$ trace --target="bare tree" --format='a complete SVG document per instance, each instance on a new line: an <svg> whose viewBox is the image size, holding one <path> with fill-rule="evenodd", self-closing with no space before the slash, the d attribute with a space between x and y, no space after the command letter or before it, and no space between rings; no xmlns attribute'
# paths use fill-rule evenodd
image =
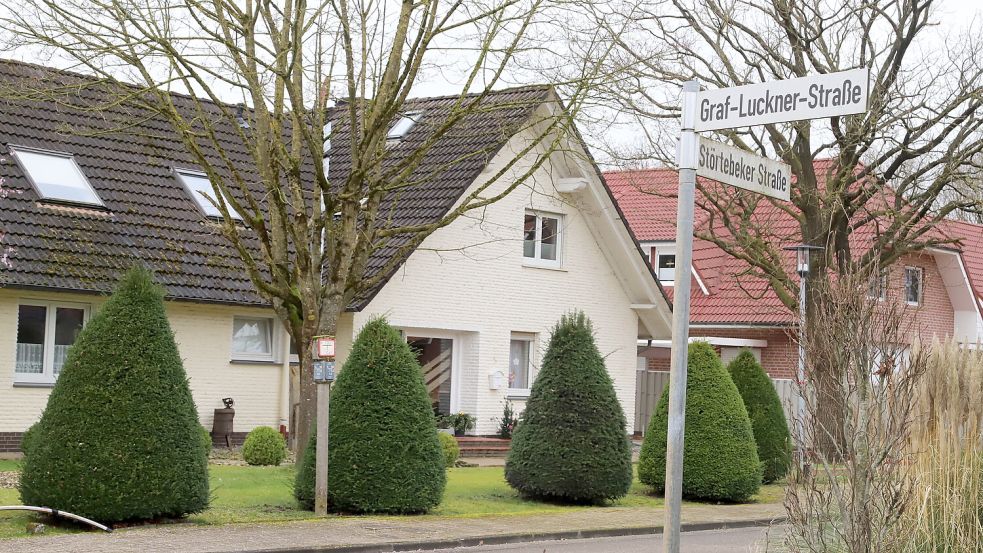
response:
<svg viewBox="0 0 983 553"><path fill-rule="evenodd" d="M715 138L790 163L795 180L790 203L759 197L733 188L700 181L698 206L707 220L695 233L748 265L747 275L764 279L787 308L798 310L797 277L780 248L793 240L825 248L825 255L812 256L811 275L849 274L887 267L908 254L952 241L937 229L947 217L983 213L983 201L965 185L976 180L983 146L983 67L978 28L964 32L949 27L944 37L935 24L941 7L938 0L664 0L653 2L624 1L597 18L600 24L609 28L622 78L608 81L599 95L607 98L609 120L635 123L645 132L635 144L616 143L606 149L613 162L635 165L654 161L673 166L678 125L680 84L696 78L706 87L719 88L833 72L862 67L871 68L870 110L858 115L718 131ZM805 307L809 313L820 311L826 286L810 287ZM771 204L766 211L792 221L800 236L757 209L765 202ZM624 32L617 32L626 21L635 22Z"/></svg>
<svg viewBox="0 0 983 553"><path fill-rule="evenodd" d="M804 421L796 421L805 434L796 433L796 447L801 456L790 475L785 502L791 526L787 542L793 552L846 551L856 553L909 550L902 547L902 528L909 523L906 517L915 500L914 486L907 469L914 455L908 443L918 422L919 390L924 386L929 354L928 348L910 347L917 330L904 302L891 297L882 301L869 297L869 273L856 273L821 282L828 300L820 306L804 345L809 360L824 359L824 364L807 363L808 382L823 382L824 396L814 393L806 382L798 383L805 405ZM842 428L807 423L828 411L830 396L847 414L836 421ZM813 449L814 444L832 442L835 452ZM834 363L841 369L834 373L827 370L827 363ZM843 436L843 440L828 440L831 435Z"/></svg>
<svg viewBox="0 0 983 553"><path fill-rule="evenodd" d="M697 78L707 87L726 87L864 67L872 68L870 111L860 115L720 131L721 139L763 155L777 156L792 166L796 180L790 204L750 196L739 191L700 184L707 201L702 206L710 219L701 236L754 266L791 310L797 308L797 281L783 264L769 227L751 216L759 201L770 201L798 222L804 242L827 247L827 257L818 256L814 270L821 274L827 266L841 272L891 264L902 256L945 241L932 231L940 221L959 211L983 211L979 198L957 191L976 179L983 142L983 66L976 32L943 41L932 33L937 0L821 1L667 0L650 4L625 4L603 21L610 26L613 17L633 18L637 25L614 39L619 44L618 57L625 78L610 81L604 92L611 105L646 129L646 139L630 155L626 149L607 149L616 161L650 159L673 165L678 112L677 92L682 82ZM857 229L874 227L874 239L858 248L847 239ZM814 161L831 159L818 170Z"/></svg>
<svg viewBox="0 0 983 553"><path fill-rule="evenodd" d="M465 132L470 114L505 107L484 101L506 82L519 57L546 53L540 42L554 23L551 0L414 1L410 0L326 0L312 5L302 0L255 1L207 0L24 0L11 4L2 20L14 47L44 51L94 76L96 85L119 78L132 84L91 109L109 108L122 103L136 105L168 120L214 186L213 202L223 215L222 232L239 256L255 288L271 304L299 349L319 334L333 334L338 317L354 297L380 283L404 257L393 254L383 267L367 268L373 253L387 247L409 253L428 235L470 211L489 205L517 187L564 144L572 128L570 115L577 112L590 84L590 74L566 85L568 112L528 123L537 136L522 152L537 159L530 167L509 163L474 189L439 220L420 224L393 224L388 215L403 189L421 184L420 165L437 140ZM439 71L455 73L461 92L424 142L394 160L386 143L390 127L402 114L416 84ZM305 446L315 411L310 358L301 354L301 409L295 425L299 448ZM321 162L326 138L348 143L350 170L341 182L332 182ZM220 124L235 130L259 176L258 187L238 171L217 129ZM485 194L490 184L507 176L510 182L504 191ZM331 118L342 121L332 136L325 132ZM222 100L241 97L245 110ZM465 157L490 156L495 152L470 152Z"/></svg>

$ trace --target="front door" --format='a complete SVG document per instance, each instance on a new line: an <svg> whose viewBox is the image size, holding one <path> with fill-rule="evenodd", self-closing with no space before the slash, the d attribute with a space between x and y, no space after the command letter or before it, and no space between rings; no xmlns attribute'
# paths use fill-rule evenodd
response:
<svg viewBox="0 0 983 553"><path fill-rule="evenodd" d="M418 360L423 370L425 384L435 413L446 415L450 414L452 409L453 340L448 338L408 336L407 341L411 348L416 352Z"/></svg>

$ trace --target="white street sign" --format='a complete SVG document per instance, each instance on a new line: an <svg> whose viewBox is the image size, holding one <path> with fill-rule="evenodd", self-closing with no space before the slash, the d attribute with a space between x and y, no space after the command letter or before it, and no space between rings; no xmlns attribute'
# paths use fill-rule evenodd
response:
<svg viewBox="0 0 983 553"><path fill-rule="evenodd" d="M769 159L725 144L700 137L696 171L697 175L723 183L787 201L790 199L791 167L787 164Z"/></svg>
<svg viewBox="0 0 983 553"><path fill-rule="evenodd" d="M861 113L866 111L869 95L869 68L862 68L841 72L720 89L699 92L697 96L697 114L694 131L705 131Z"/></svg>

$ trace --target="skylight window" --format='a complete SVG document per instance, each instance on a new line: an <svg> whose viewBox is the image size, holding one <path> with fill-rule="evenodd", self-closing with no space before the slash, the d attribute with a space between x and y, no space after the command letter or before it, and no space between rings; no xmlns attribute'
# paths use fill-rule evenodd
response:
<svg viewBox="0 0 983 553"><path fill-rule="evenodd" d="M11 152L42 200L49 201L100 206L104 205L71 154L10 146Z"/></svg>
<svg viewBox="0 0 983 553"><path fill-rule="evenodd" d="M201 210L207 217L220 219L223 217L221 211L211 201L215 198L213 187L206 175L203 173L186 170L176 170L177 175L184 185L186 189L195 201ZM230 215L235 219L242 220L240 214L233 209L231 205L227 205Z"/></svg>
<svg viewBox="0 0 983 553"><path fill-rule="evenodd" d="M415 112L408 112L396 122L390 130L387 136L388 139L402 139L420 119L422 115L422 112L417 111Z"/></svg>

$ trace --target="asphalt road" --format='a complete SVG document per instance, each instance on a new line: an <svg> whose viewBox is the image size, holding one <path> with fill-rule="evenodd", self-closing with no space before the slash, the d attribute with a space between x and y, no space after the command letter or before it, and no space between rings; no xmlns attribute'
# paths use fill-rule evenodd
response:
<svg viewBox="0 0 983 553"><path fill-rule="evenodd" d="M643 535L622 537L538 542L440 550L429 553L482 553L487 552L508 553L661 553L662 541L661 535ZM770 541L774 544L780 541L781 528L771 528L753 527L727 530L718 530L687 532L683 534L682 553L750 553L774 551L774 548L766 549L765 544Z"/></svg>

